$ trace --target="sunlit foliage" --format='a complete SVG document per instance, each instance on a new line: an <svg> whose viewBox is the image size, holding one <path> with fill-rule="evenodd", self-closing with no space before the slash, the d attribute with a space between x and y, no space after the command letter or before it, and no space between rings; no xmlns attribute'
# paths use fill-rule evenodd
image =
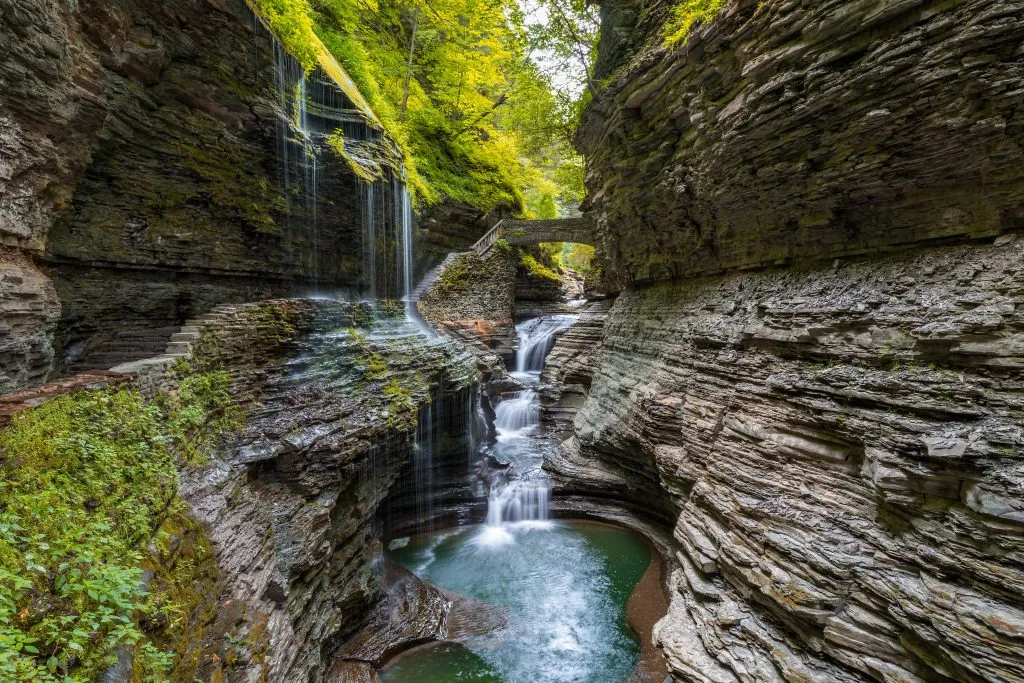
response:
<svg viewBox="0 0 1024 683"><path fill-rule="evenodd" d="M289 49L305 64L308 50L301 43L311 29L352 77L380 121L404 151L410 183L420 201L431 204L445 197L488 209L503 204L526 216L550 213L552 205L559 211L578 199L576 187L562 191L562 184L572 176L560 167L579 168L579 162L568 141L572 111L565 99L555 95L549 75L542 72L533 56L539 39L526 28L520 6L511 0L311 0L255 0L256 5Z"/></svg>
<svg viewBox="0 0 1024 683"><path fill-rule="evenodd" d="M715 17L725 4L725 0L682 0L672 10L665 28L665 41L667 45L674 46L687 41L691 31L699 23L705 23L710 21Z"/></svg>

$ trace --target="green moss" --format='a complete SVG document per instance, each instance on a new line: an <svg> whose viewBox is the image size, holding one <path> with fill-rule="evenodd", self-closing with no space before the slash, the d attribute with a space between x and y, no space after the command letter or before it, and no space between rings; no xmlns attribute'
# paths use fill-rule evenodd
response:
<svg viewBox="0 0 1024 683"><path fill-rule="evenodd" d="M695 25L712 21L725 5L725 0L683 0L672 9L664 30L665 42L670 48L686 42Z"/></svg>
<svg viewBox="0 0 1024 683"><path fill-rule="evenodd" d="M114 650L123 645L134 646L138 667L159 680L173 663L173 654L155 647L139 624L157 609L142 582L142 568L156 531L167 518L182 514L177 493L179 464L197 461L200 450L214 438L216 431L237 424L238 414L221 407L229 404L226 373L186 377L177 391L146 401L134 389L114 389L80 392L59 397L17 416L0 433L0 648L0 679L14 681L84 681L93 679L114 660Z"/></svg>
<svg viewBox="0 0 1024 683"><path fill-rule="evenodd" d="M418 410L413 398L410 389L402 385L397 378L393 378L381 388L389 403L388 410L388 426L401 430L408 430L416 427ZM418 378L422 384L422 379Z"/></svg>
<svg viewBox="0 0 1024 683"><path fill-rule="evenodd" d="M520 255L520 265L525 268L528 274L532 276L549 280L556 282L561 282L561 278L557 272L539 262L536 258L525 252Z"/></svg>
<svg viewBox="0 0 1024 683"><path fill-rule="evenodd" d="M382 172L379 166L375 168L362 160L357 158L346 149L344 136L340 128L326 138L327 145L338 155L344 159L357 178L365 182L370 183L383 178Z"/></svg>
<svg viewBox="0 0 1024 683"><path fill-rule="evenodd" d="M469 289L472 278L472 257L462 257L452 261L441 273L432 288L434 293L445 296L464 292Z"/></svg>
<svg viewBox="0 0 1024 683"><path fill-rule="evenodd" d="M361 370L364 381L371 382L382 380L387 376L389 368L383 356L371 346L365 335L352 328L348 331L351 338L356 342L358 349L355 360L357 365Z"/></svg>
<svg viewBox="0 0 1024 683"><path fill-rule="evenodd" d="M199 137L200 142L196 145L181 143L178 148L182 166L200 179L199 190L207 195L211 206L223 220L241 219L257 231L270 234L278 233L277 216L290 211L289 205L278 185L257 171L261 166L257 158L223 136L212 134ZM166 191L160 190L156 207L166 206L168 210L176 208L173 203L180 198L173 188ZM204 134L210 123L196 120L189 126ZM191 120L197 115L190 115Z"/></svg>

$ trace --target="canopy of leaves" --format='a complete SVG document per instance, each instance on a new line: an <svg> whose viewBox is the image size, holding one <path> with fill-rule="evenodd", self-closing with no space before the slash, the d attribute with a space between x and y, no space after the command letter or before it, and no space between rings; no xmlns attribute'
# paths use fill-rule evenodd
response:
<svg viewBox="0 0 1024 683"><path fill-rule="evenodd" d="M582 167L568 142L572 105L554 91L550 77L539 68L534 56L543 40L525 27L523 13L513 0L253 0L288 49L306 64L307 43L322 43L349 74L388 133L404 150L409 180L419 199L431 204L445 197L488 209L507 204L527 216L549 213L556 203L560 211L577 199L579 183L571 175ZM567 178L571 187L561 191Z"/></svg>

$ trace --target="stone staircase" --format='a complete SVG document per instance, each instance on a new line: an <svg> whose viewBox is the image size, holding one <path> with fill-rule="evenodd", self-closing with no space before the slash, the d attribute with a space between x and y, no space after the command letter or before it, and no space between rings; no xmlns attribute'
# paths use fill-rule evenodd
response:
<svg viewBox="0 0 1024 683"><path fill-rule="evenodd" d="M433 285L443 272L462 252L450 252L443 261L425 275L409 296L413 302L419 301L423 294Z"/></svg>
<svg viewBox="0 0 1024 683"><path fill-rule="evenodd" d="M109 369L113 372L129 373L134 374L158 366L168 366L181 358L191 357L194 344L198 341L204 328L212 322L219 321L235 317L237 309L235 305L223 304L215 307L209 312L195 318L187 320L181 327L171 328L171 333L163 338L162 349L144 358L124 360Z"/></svg>

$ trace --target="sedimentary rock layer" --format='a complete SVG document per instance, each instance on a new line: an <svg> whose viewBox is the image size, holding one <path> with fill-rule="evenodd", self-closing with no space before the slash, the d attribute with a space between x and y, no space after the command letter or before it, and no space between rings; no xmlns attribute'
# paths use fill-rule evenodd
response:
<svg viewBox="0 0 1024 683"><path fill-rule="evenodd" d="M867 260L845 260L657 285L621 293L609 314L589 396L557 458L548 464L561 491L645 502L648 510L667 497L678 549L671 611L655 630L676 678L688 681L1008 681L1024 679L1024 503L1019 489L1024 459L1024 242L1003 237L994 244L918 250Z"/></svg>
<svg viewBox="0 0 1024 683"><path fill-rule="evenodd" d="M484 258L471 251L459 254L451 258L435 280L422 295L417 305L420 313L434 327L461 340L483 357L492 351L509 363L514 355L515 341L514 323L517 256L511 249L492 248Z"/></svg>
<svg viewBox="0 0 1024 683"><path fill-rule="evenodd" d="M334 649L360 628L381 596L381 540L387 526L417 526L417 505L384 506L397 481L428 495L433 491L420 478L427 474L414 466L427 444L416 434L435 433L452 438L438 438L433 455L439 471L450 454L463 465L467 446L436 420L442 406L460 402L476 378L468 356L449 342L412 336L370 338L359 331L402 323L403 317L380 320L366 306L323 300L284 300L224 308L205 326L191 361L194 367L227 367L233 375L233 394L247 413L246 425L207 466L184 470L180 492L209 533L226 589L224 608L235 601L246 606L248 638L261 637L269 647L261 660L233 662L230 680L319 680L327 673ZM397 630L392 647L403 637Z"/></svg>
<svg viewBox="0 0 1024 683"><path fill-rule="evenodd" d="M707 273L827 256L875 252L896 245L988 235L1024 227L1024 186L1020 181L1024 158L1024 3L1019 0L956 0L952 2L867 0L826 0L821 2L729 0L714 21L698 27L676 50L663 47L662 24L673 3L649 0L637 4L610 0L605 6L599 69L611 79L585 112L578 145L587 155L590 197L613 274L621 282Z"/></svg>
<svg viewBox="0 0 1024 683"><path fill-rule="evenodd" d="M305 72L241 0L162 2L155 0L13 0L0 8L0 194L0 329L11 328L0 358L0 392L40 383L50 376L141 358L160 346L160 333L221 303L258 300L272 296L352 292L369 287L362 263L369 249L364 232L375 235L379 267L376 292L381 298L402 296L394 260L402 158L369 116L321 68ZM437 206L414 238L424 268L448 245L466 246L482 233L488 220L468 206ZM352 167L377 177L372 193ZM339 130L344 136L344 154L326 139Z"/></svg>

